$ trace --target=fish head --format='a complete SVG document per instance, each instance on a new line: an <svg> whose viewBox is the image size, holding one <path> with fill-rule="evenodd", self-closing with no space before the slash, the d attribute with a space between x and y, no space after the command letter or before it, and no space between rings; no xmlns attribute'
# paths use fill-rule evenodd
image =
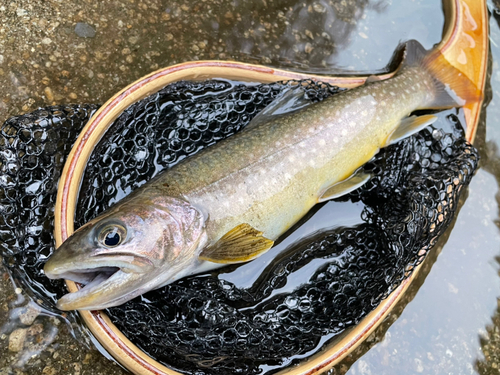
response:
<svg viewBox="0 0 500 375"><path fill-rule="evenodd" d="M144 196L117 204L103 214L87 223L76 231L57 249L44 266L45 275L52 279L68 279L86 285L76 292L67 294L58 300L57 307L62 310L96 310L119 305L137 296L175 280L182 273L197 261L197 252L206 237L204 230L204 217L198 210L184 200L170 197L150 199Z"/></svg>

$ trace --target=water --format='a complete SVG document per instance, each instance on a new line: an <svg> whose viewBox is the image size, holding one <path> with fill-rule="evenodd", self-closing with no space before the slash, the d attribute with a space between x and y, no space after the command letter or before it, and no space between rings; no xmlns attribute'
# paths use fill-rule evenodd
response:
<svg viewBox="0 0 500 375"><path fill-rule="evenodd" d="M53 103L82 102L101 103L125 85L156 68L194 59L220 58L263 63L288 67L297 70L329 72L339 69L378 70L384 66L398 41L413 37L428 47L440 40L442 19L439 3L426 1L346 1L333 3L342 9L337 13L328 11L329 2L306 2L304 7L292 1L274 2L211 2L196 4L177 2L158 5L152 2L103 4L56 2L50 8L38 1L0 4L0 12L5 25L0 26L0 84L4 93L0 101L0 122L12 115ZM401 303L369 340L333 370L334 374L391 374L410 373L441 374L498 373L500 340L494 328L500 326L497 299L500 294L499 264L496 259L500 254L500 235L498 229L498 187L500 153L496 151L500 135L496 121L500 114L496 104L500 88L500 71L498 65L500 49L500 28L493 17L491 21L492 61L492 98L476 142L482 154L482 168L473 180L466 200L446 241L442 240L424 266L424 271ZM61 329L55 340L23 367L31 374L46 372L66 373L63 365L97 373L120 373L119 369L86 350ZM0 324L6 324L10 303L18 298L8 280L3 278L0 298L3 308L0 313ZM0 365L7 374L14 365L16 353L8 350L8 336L0 340ZM82 21L90 24L98 31L94 38L79 38L74 31L76 23ZM335 50L328 41L328 37L335 40ZM331 27L327 21L337 14ZM93 360L84 360L89 352ZM492 10L496 2L489 1Z"/></svg>

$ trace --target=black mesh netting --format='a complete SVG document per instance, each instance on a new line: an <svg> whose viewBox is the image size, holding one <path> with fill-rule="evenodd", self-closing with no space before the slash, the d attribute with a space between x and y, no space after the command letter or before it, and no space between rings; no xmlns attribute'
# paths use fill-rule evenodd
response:
<svg viewBox="0 0 500 375"><path fill-rule="evenodd" d="M64 294L64 284L62 280L48 280L43 274L43 265L46 258L54 251L53 222L53 212L57 191L57 184L66 158L80 131L93 113L100 106L90 105L70 105L51 107L8 119L0 129L0 253L4 258L4 262L16 278L20 280L27 289L31 289L39 299L43 299L46 308L53 304L55 296Z"/></svg>
<svg viewBox="0 0 500 375"><path fill-rule="evenodd" d="M398 285L424 257L450 222L457 207L459 194L468 183L478 164L478 152L464 139L459 117L454 110L438 114L440 121L418 134L383 150L366 167L374 176L367 185L350 195L349 200L363 203L362 224L323 231L300 241L278 255L262 272L252 285L244 287L228 280L223 272L189 277L107 311L112 320L128 338L156 359L183 372L200 374L257 373L289 364L292 359L314 352L326 338L331 338L358 322ZM207 146L240 130L281 91L292 83L263 84L254 86L238 85L223 81L208 81L203 83L177 82L127 109L115 122L92 156L86 172L77 209L77 226L81 225L164 169ZM57 181L65 158L79 131L96 107L92 106L52 107L8 120L0 130L0 234L4 261L14 274L48 304L63 293L62 284L43 278L42 265L53 250L53 209ZM339 92L336 88L321 83L303 82L303 87L313 102ZM285 292L281 289L293 278L297 287Z"/></svg>

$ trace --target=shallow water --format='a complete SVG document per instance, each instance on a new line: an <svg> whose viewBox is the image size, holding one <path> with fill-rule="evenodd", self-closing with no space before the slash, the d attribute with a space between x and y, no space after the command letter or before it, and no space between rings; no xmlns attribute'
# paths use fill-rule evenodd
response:
<svg viewBox="0 0 500 375"><path fill-rule="evenodd" d="M0 15L5 22L0 27L0 86L3 94L0 100L0 122L12 115L55 103L80 102L101 103L125 85L156 68L194 59L218 58L261 63L307 71L333 72L339 69L376 70L383 68L399 40L415 38L428 47L440 40L443 16L436 1L306 1L262 1L250 3L215 1L194 3L172 2L161 4L152 1L96 4L90 1L81 4L33 1L0 4ZM497 193L500 174L500 153L497 149L500 133L496 120L500 117L500 110L495 106L500 87L500 72L497 61L500 57L500 28L493 17L491 23L492 59L492 97L476 142L482 154L482 168L472 181L469 192L453 227L434 249L418 279L398 307L378 330L353 354L332 370L332 374L468 373L495 374L500 366L500 311L497 300L500 293L499 263L500 237ZM45 373L121 373L120 369L100 357L96 352L85 349L67 333L67 327L41 314L30 324L21 325L22 329L35 327L25 337L39 338L43 344L37 354L21 365L19 361L31 346L17 352L8 348L14 326L0 332L1 373L22 372L13 367L19 366L28 374ZM14 310L27 303L20 300L21 291L13 289L8 278L0 280L0 326L4 327ZM75 33L76 22L90 23L97 33L93 38L82 38ZM51 326L59 327L51 337Z"/></svg>

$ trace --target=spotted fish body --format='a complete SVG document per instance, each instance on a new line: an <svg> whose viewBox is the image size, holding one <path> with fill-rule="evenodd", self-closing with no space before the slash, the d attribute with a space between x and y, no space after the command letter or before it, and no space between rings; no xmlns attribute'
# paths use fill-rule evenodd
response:
<svg viewBox="0 0 500 375"><path fill-rule="evenodd" d="M263 232L264 237L275 240L310 210L329 187L345 179L374 156L380 148L386 146L388 138L404 117L417 108L425 108L434 98L432 77L421 68L406 68L396 77L390 80L368 84L340 95L336 95L289 116L277 118L269 123L262 123L256 128L251 128L194 157L165 174L156 183L161 186L171 186L158 194L181 196L207 215L206 230L210 242L216 241L224 234L241 223L247 223Z"/></svg>
<svg viewBox="0 0 500 375"><path fill-rule="evenodd" d="M443 63L441 55L435 51L427 54L416 41L407 43L407 60L392 79L376 81L331 97L290 114L269 117L249 125L245 130L185 160L143 186L74 233L46 263L45 272L50 278L67 278L87 284L84 288L61 298L58 305L61 309L98 309L118 305L147 291L161 286L187 275L219 267L224 264L251 260L270 248L275 240L307 213L317 202L334 197L355 187L350 176L386 145L418 130L432 122L435 116L407 117L416 109L453 107L458 105L438 80L459 74L459 81L452 83L462 98L471 89L470 82L453 68Z"/></svg>

